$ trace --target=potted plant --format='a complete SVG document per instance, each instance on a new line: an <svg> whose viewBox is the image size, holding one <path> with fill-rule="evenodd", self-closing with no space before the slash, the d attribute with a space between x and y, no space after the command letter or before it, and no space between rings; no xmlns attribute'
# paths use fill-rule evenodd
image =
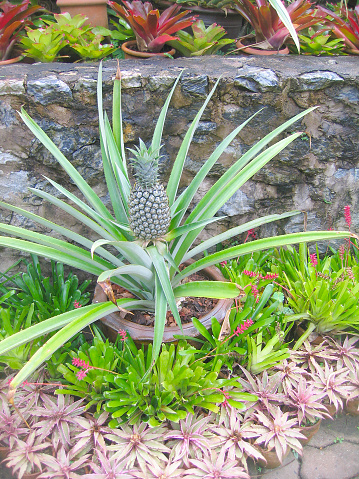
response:
<svg viewBox="0 0 359 479"><path fill-rule="evenodd" d="M72 16L83 14L87 17L86 24L92 25L93 27L98 26L108 27L107 4L107 0L57 0L57 6L60 7L61 13L65 13L67 12Z"/></svg>
<svg viewBox="0 0 359 479"><path fill-rule="evenodd" d="M121 81L119 73L114 83L113 129L102 109L102 73L100 67L98 86L100 132L105 173L114 213L107 209L93 190L37 124L22 110L21 117L28 127L48 148L86 198L87 204L51 179L51 184L75 204L77 208L72 207L55 196L34 188L33 193L64 209L95 232L99 239L95 242L53 222L17 207L1 202L2 207L15 211L63 235L67 240L59 239L6 224L0 224L0 230L16 237L4 236L0 238L0 245L45 256L83 270L96 276L113 301L93 304L59 315L18 333L0 343L0 355L35 338L59 329L34 355L11 383L11 392L58 349L61 345L89 324L120 309L119 318L129 310L146 309L154 312L153 343L153 362L158 357L165 329L167 310L170 309L180 329L181 325L176 298L189 296L224 299L236 298L241 290L234 283L221 281L183 282L202 269L250 252L302 241L348 237L348 232L327 231L296 233L253 241L202 257L180 270L181 264L201 255L212 246L259 225L299 213L295 211L280 215L270 215L233 228L196 246L192 245L207 224L217 220L214 215L243 183L301 134L294 133L263 150L273 139L311 110L302 112L278 127L250 149L212 186L186 218L185 214L199 186L221 154L245 125L240 125L220 143L187 188L177 197L183 167L191 141L201 116L213 95L218 82L208 95L203 105L190 126L176 157L166 189L158 181L158 165L163 127L170 100L180 79L180 75L176 80L160 114L151 142L148 147L142 142L131 153L137 184L131 189L122 130L120 98ZM116 302L107 283L109 279L131 292L134 297L124 297Z"/></svg>
<svg viewBox="0 0 359 479"><path fill-rule="evenodd" d="M158 9L153 9L151 2L144 2L137 0L131 2L123 0L124 7L113 1L109 0L110 7L122 18L130 25L136 36L136 40L124 42L121 47L125 54L125 58L149 58L155 56L164 56L166 53L161 52L168 41L178 39L172 35L180 30L190 26L194 21L196 17L186 17L189 11L187 10L180 13L180 7L175 4L172 5L160 14ZM173 49L166 54L173 56L175 52Z"/></svg>
<svg viewBox="0 0 359 479"><path fill-rule="evenodd" d="M291 35L295 38L285 22L285 17L289 18L296 32L306 29L323 21L324 14L320 14L317 9L312 8L312 3L308 0L297 0L286 7L282 4L275 9L268 0L257 0L255 5L249 0L233 0L236 9L250 24L254 31L254 35L251 34L239 39L236 45L239 50L247 53L260 55L289 54L288 47L284 44ZM299 43L297 47L299 51Z"/></svg>

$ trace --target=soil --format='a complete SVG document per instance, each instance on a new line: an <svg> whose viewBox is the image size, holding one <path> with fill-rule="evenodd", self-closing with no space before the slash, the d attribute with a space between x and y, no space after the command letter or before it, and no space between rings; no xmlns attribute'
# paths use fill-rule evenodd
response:
<svg viewBox="0 0 359 479"><path fill-rule="evenodd" d="M181 300L178 305L178 309L182 324L190 323L193 317L199 318L207 313L214 308L219 299L207 298L186 297ZM125 319L144 326L154 326L154 313L149 311L133 311L133 314L126 314ZM127 297L134 297L133 295L119 285L112 284L112 288L116 299ZM173 327L178 326L171 311L167 311L167 318L165 326ZM197 272L189 277L189 281L194 281L209 280L206 276Z"/></svg>

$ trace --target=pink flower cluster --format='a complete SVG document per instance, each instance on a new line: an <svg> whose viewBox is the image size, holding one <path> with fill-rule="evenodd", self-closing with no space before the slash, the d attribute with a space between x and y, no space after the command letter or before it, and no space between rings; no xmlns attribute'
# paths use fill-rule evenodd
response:
<svg viewBox="0 0 359 479"><path fill-rule="evenodd" d="M255 285L251 285L251 291L256 301L256 304L259 300L259 292L256 286Z"/></svg>
<svg viewBox="0 0 359 479"><path fill-rule="evenodd" d="M310 255L310 261L313 267L316 267L318 263L317 257L315 253L311 254Z"/></svg>
<svg viewBox="0 0 359 479"><path fill-rule="evenodd" d="M227 263L226 259L225 261L220 262L220 264L223 268Z"/></svg>
<svg viewBox="0 0 359 479"><path fill-rule="evenodd" d="M73 304L76 309L79 308L83 307L82 306L78 301L74 301L74 303Z"/></svg>
<svg viewBox="0 0 359 479"><path fill-rule="evenodd" d="M264 276L260 273L255 272L253 271L243 270L242 274L246 275L250 277L258 277L258 279L266 280L271 279L276 279L279 275L275 273L268 273Z"/></svg>
<svg viewBox="0 0 359 479"><path fill-rule="evenodd" d="M247 231L247 235L244 241L245 244L249 238L252 237L254 240L257 239L257 235L254 229L250 229Z"/></svg>
<svg viewBox="0 0 359 479"><path fill-rule="evenodd" d="M124 330L120 329L118 332L118 334L120 337L120 341L124 342L126 339L127 332Z"/></svg>
<svg viewBox="0 0 359 479"><path fill-rule="evenodd" d="M252 319L251 318L247 320L240 326L238 327L237 328L234 332L234 335L238 336L239 334L243 334L245 330L246 330L253 324L254 324Z"/></svg>
<svg viewBox="0 0 359 479"><path fill-rule="evenodd" d="M344 214L345 220L347 224L349 229L350 229L352 220L351 217L350 208L352 208L348 205L344 207Z"/></svg>
<svg viewBox="0 0 359 479"><path fill-rule="evenodd" d="M86 376L89 370L92 369L92 365L91 367L88 361L87 363L86 361L79 358L73 358L72 360L72 364L77 367L80 368L82 368L82 370L77 372L76 375L77 379L80 380L84 379Z"/></svg>

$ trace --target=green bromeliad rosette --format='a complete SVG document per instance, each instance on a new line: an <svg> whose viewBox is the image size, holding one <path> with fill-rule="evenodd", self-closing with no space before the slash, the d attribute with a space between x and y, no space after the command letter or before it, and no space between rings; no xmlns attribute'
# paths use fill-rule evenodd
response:
<svg viewBox="0 0 359 479"><path fill-rule="evenodd" d="M176 299L185 296L220 298L235 298L240 291L235 283L218 281L182 282L190 275L212 265L255 251L296 243L348 237L348 232L325 231L297 233L257 240L204 256L204 252L221 242L266 223L296 215L299 211L269 215L232 228L193 246L206 225L219 219L216 215L219 210L244 183L302 133L290 134L274 144L273 139L314 109L312 108L302 112L275 129L252 147L229 168L206 193L186 217L186 212L199 186L218 159L251 118L234 129L216 148L187 187L178 195L178 190L185 161L194 133L218 83L212 89L190 125L179 149L166 187L160 184L157 171L164 123L171 98L180 80L181 75L176 79L161 111L149 147L141 141L139 146L131 151L136 183L131 189L122 126L121 103L121 81L119 71L114 82L112 127L102 108L102 67L100 66L98 80L98 104L101 147L105 177L111 202L111 210L106 208L98 196L40 127L23 110L20 115L24 122L62 166L80 192L82 199L49 178L51 185L76 207L44 191L31 188L32 193L64 211L99 239L94 242L70 229L23 209L1 202L0 206L23 216L55 233L57 238L7 224L0 224L0 229L5 235L0 237L0 245L43 256L95 275L100 283L113 282L130 291L134 297L85 306L43 321L0 342L0 355L36 338L58 330L35 354L11 382L11 393L61 346L89 324L120 308L128 310L143 309L153 311L155 316L151 368L160 353L167 311L171 310L176 322L181 325ZM179 266L189 259L195 260L180 271Z"/></svg>

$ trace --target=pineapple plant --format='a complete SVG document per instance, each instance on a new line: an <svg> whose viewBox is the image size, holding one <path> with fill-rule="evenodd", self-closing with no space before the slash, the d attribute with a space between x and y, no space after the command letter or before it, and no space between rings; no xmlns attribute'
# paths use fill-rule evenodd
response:
<svg viewBox="0 0 359 479"><path fill-rule="evenodd" d="M130 161L134 169L134 174L136 182L130 193L128 205L129 211L129 224L134 236L147 242L159 239L167 232L171 221L169 202L164 186L159 182L158 175L159 162L160 156L158 148L147 147L140 138L140 146L130 150L134 157Z"/></svg>
<svg viewBox="0 0 359 479"><path fill-rule="evenodd" d="M99 283L114 282L131 292L132 296L102 303L96 303L61 314L23 330L0 342L0 355L29 342L57 330L31 358L11 382L8 396L12 399L17 388L60 347L80 331L95 321L122 308L154 311L153 343L151 364L147 364L149 372L159 356L166 322L166 313L170 308L177 323L181 324L176 300L181 297L202 297L222 299L238 297L240 290L235 283L220 281L185 281L189 276L207 267L256 251L303 242L357 237L346 231L322 231L293 233L281 236L260 239L205 255L219 243L263 224L297 215L299 211L268 215L233 227L217 236L198 242L198 236L208 224L218 220L217 212L232 196L249 179L294 140L300 136L301 132L291 134L274 143L274 138L286 131L314 108L303 111L279 126L250 148L215 182L187 215L188 210L200 185L220 156L249 121L243 122L221 141L183 192L178 192L183 169L191 142L202 115L209 103L220 80L216 82L185 134L172 168L166 191L168 200L158 180L158 164L165 118L173 94L181 78L181 73L176 79L157 120L150 147L146 149L143 142L134 150L132 163L135 168L136 184L132 191L128 174L121 111L121 77L119 71L114 82L112 127L102 107L102 67L100 66L97 85L101 148L105 175L112 206L109 210L96 193L36 122L22 109L20 116L32 132L46 147L64 169L81 193L79 197L52 180L47 180L76 207L70 206L67 202L37 188L31 188L31 192L63 210L84 224L98 238L94 243L88 237L24 209L0 201L0 207L14 212L53 231L57 237L0 222L0 246L16 249L55 260L97 276ZM159 229L151 227L157 218L151 217L147 223L151 223L150 234L145 229L142 211L146 208L157 209L155 215L164 215ZM193 261L180 270L179 266L192 258ZM152 193L157 200L147 206ZM137 205L141 221L135 221ZM138 206L132 199L140 195Z"/></svg>

